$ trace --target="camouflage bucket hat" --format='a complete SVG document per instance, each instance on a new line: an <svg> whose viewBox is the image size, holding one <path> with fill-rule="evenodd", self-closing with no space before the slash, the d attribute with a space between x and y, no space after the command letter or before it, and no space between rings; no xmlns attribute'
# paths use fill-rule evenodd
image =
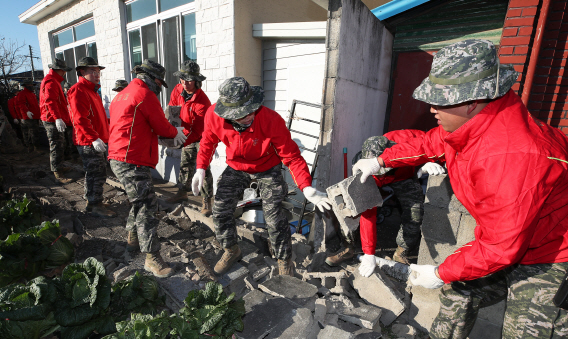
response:
<svg viewBox="0 0 568 339"><path fill-rule="evenodd" d="M115 85L115 87L111 90L115 91L119 91L117 90L122 89L128 86L128 82L125 80L116 80Z"/></svg>
<svg viewBox="0 0 568 339"><path fill-rule="evenodd" d="M248 82L242 77L234 77L225 81L220 85L219 90L220 96L215 107L214 112L222 118L232 120L240 119L255 111L263 104L264 98L264 92L262 88L258 86L250 86Z"/></svg>
<svg viewBox="0 0 568 339"><path fill-rule="evenodd" d="M22 86L30 86L34 85L34 81L32 79L28 78L25 79L20 82L21 87Z"/></svg>
<svg viewBox="0 0 568 339"><path fill-rule="evenodd" d="M49 68L52 69L56 69L63 70L66 72L68 72L72 70L72 68L67 66L65 62L66 61L61 60L56 58L57 59L54 59L53 63L48 65Z"/></svg>
<svg viewBox="0 0 568 339"><path fill-rule="evenodd" d="M98 63L94 58L90 57L84 57L79 60L75 69L78 70L89 67L97 67L102 70L103 69L105 69L105 67L98 65Z"/></svg>
<svg viewBox="0 0 568 339"><path fill-rule="evenodd" d="M416 88L413 94L413 98L433 105L446 106L479 99L493 99L505 95L515 82L519 73L515 71L512 65L500 65L495 46L489 40L469 39L446 46L437 52L433 59L432 67L429 76L423 80L420 86Z"/></svg>
<svg viewBox="0 0 568 339"><path fill-rule="evenodd" d="M200 73L200 66L194 61L185 61L181 67L179 71L173 73L174 76L187 81L198 81L202 82L207 78Z"/></svg>
<svg viewBox="0 0 568 339"><path fill-rule="evenodd" d="M138 65L133 68L132 73L137 74L141 73L145 73L153 77L158 79L162 82L164 87L169 88L164 78L166 71L164 67L160 64L149 59L145 59L141 65Z"/></svg>

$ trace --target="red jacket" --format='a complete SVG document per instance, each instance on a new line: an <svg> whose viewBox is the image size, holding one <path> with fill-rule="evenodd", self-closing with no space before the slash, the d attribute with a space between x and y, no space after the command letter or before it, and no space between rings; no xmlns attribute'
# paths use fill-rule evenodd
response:
<svg viewBox="0 0 568 339"><path fill-rule="evenodd" d="M136 78L122 91L117 94L110 105L110 137L107 158L142 166L148 166L154 168L158 162L158 136L173 138L177 135L177 129L168 122L157 97L142 80Z"/></svg>
<svg viewBox="0 0 568 339"><path fill-rule="evenodd" d="M297 186L302 190L307 186L311 186L312 179L309 173L306 162L301 155L297 144L293 141L284 121L278 113L264 106L260 107L251 126L245 131L240 133L235 130L232 125L219 116L214 112L215 104L208 109L205 118L205 127L200 144L196 168L206 169L209 165L218 143L223 142L226 146L227 165L236 170L251 173L260 173L268 170L282 162L288 167Z"/></svg>
<svg viewBox="0 0 568 339"><path fill-rule="evenodd" d="M62 119L67 126L71 126L71 122L68 110L68 104L62 88L61 83L64 79L52 69L51 69L42 81L40 88L40 97L41 119L42 121L53 122L57 119Z"/></svg>
<svg viewBox="0 0 568 339"><path fill-rule="evenodd" d="M16 110L15 102L16 98L15 96L8 100L8 109L12 119L15 119L20 120L21 118L17 109Z"/></svg>
<svg viewBox="0 0 568 339"><path fill-rule="evenodd" d="M100 138L104 143L108 143L109 135L109 131L108 122L101 98L97 93L97 91L100 85L92 83L81 76L78 82L70 88L68 92L69 112L74 131L73 136L73 141L75 145L82 146L91 146L92 142Z"/></svg>
<svg viewBox="0 0 568 339"><path fill-rule="evenodd" d="M439 267L439 275L444 282L472 280L500 270L514 264L529 264L568 262L568 139L560 131L532 118L520 99L513 91L509 91L506 95L490 103L478 114L454 132L445 132L440 126L429 131L424 138L390 147L381 155L387 167L414 166L427 162L431 158L445 158L452 187L456 196L476 220L475 240L465 245L448 257Z"/></svg>
<svg viewBox="0 0 568 339"><path fill-rule="evenodd" d="M205 116L207 110L211 105L210 101L205 93L199 88L190 99L183 103L180 114L181 124L184 128L184 134L188 137L184 145L185 146L200 141L203 133Z"/></svg>
<svg viewBox="0 0 568 339"><path fill-rule="evenodd" d="M30 119L27 114L28 110L33 113L32 119L40 119L40 110L37 98L33 92L26 88L25 88L17 94L15 98L16 98L15 103L16 109L20 116L20 119L26 120Z"/></svg>
<svg viewBox="0 0 568 339"><path fill-rule="evenodd" d="M183 90L183 85L178 83L173 89L170 96L170 100L168 104L170 106L182 106L185 101L181 94Z"/></svg>
<svg viewBox="0 0 568 339"><path fill-rule="evenodd" d="M362 245L362 249L365 254L374 255L377 242L377 229L376 225L377 209L376 207L364 212L360 218L360 236ZM392 175L372 176L379 188L389 184L411 178L415 175L415 166L406 166L398 168ZM390 140L395 142L398 144L407 142L415 138L423 138L426 133L419 130L396 130L384 134L383 136Z"/></svg>

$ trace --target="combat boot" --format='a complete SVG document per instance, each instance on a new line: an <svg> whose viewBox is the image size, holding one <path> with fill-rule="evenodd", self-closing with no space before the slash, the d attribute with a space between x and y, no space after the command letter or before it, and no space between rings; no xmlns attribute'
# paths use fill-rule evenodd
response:
<svg viewBox="0 0 568 339"><path fill-rule="evenodd" d="M116 216L116 213L106 208L106 206L101 202L97 204L93 204L93 205L88 202L87 205L86 210L92 214L92 215L105 218L111 218Z"/></svg>
<svg viewBox="0 0 568 339"><path fill-rule="evenodd" d="M345 261L351 259L355 256L355 249L350 246L349 246L344 249L338 253L332 256L328 257L327 257L325 261L327 265L334 267L339 265Z"/></svg>
<svg viewBox="0 0 568 339"><path fill-rule="evenodd" d="M139 242L138 237L136 232L129 231L128 234L127 244L126 249L128 252L132 252L138 250L139 248Z"/></svg>
<svg viewBox="0 0 568 339"><path fill-rule="evenodd" d="M209 216L212 214L212 199L207 197L203 197L202 200L202 207L200 212L202 215Z"/></svg>
<svg viewBox="0 0 568 339"><path fill-rule="evenodd" d="M215 274L220 275L226 272L231 268L234 263L242 258L242 253L238 245L234 245L229 248L225 248L223 256L221 258L217 263L214 268Z"/></svg>
<svg viewBox="0 0 568 339"><path fill-rule="evenodd" d="M62 184L66 184L71 182L74 180L72 179L67 177L59 171L58 171L53 172L53 173L57 181Z"/></svg>
<svg viewBox="0 0 568 339"><path fill-rule="evenodd" d="M408 253L409 251L399 246L398 246L393 256L393 260L400 263L408 265L410 265L410 263L408 257Z"/></svg>
<svg viewBox="0 0 568 339"><path fill-rule="evenodd" d="M294 270L294 265L291 258L290 258L286 260L278 259L278 261L279 275L283 275L294 276L295 268Z"/></svg>
<svg viewBox="0 0 568 339"><path fill-rule="evenodd" d="M155 252L147 253L145 262L144 267L145 270L152 273L155 276L159 278L163 278L171 276L173 274L173 270L169 266L163 259L158 251Z"/></svg>
<svg viewBox="0 0 568 339"><path fill-rule="evenodd" d="M171 204L186 201L188 198L187 191L186 191L182 189L178 189L175 195L165 200L165 202Z"/></svg>

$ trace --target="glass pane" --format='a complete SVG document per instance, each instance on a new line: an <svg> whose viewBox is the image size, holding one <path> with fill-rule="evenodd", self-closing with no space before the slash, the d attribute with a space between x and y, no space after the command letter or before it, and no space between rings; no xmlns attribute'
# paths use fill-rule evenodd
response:
<svg viewBox="0 0 568 339"><path fill-rule="evenodd" d="M72 29L70 29L53 35L54 41L54 47L56 48L73 42L73 36Z"/></svg>
<svg viewBox="0 0 568 339"><path fill-rule="evenodd" d="M131 22L156 14L156 0L139 0L135 2L127 5L127 22Z"/></svg>
<svg viewBox="0 0 568 339"><path fill-rule="evenodd" d="M159 0L159 6L160 12L162 12L182 5L187 4L194 1L195 0Z"/></svg>
<svg viewBox="0 0 568 339"><path fill-rule="evenodd" d="M95 31L94 20L90 20L90 21L84 23L80 25L74 27L75 35L75 41L81 40L95 35Z"/></svg>
<svg viewBox="0 0 568 339"><path fill-rule="evenodd" d="M75 61L74 52L72 48L64 51L64 58L67 66L73 68L75 68L76 64ZM76 72L73 70L71 71L66 73L67 78L67 82L68 82L73 85L77 82L77 76Z"/></svg>
<svg viewBox="0 0 568 339"><path fill-rule="evenodd" d="M184 61L189 60L197 60L196 43L196 34L195 13L191 13L182 17L183 27L183 55Z"/></svg>
<svg viewBox="0 0 568 339"><path fill-rule="evenodd" d="M173 76L173 72L178 71L180 63L178 56L179 52L178 37L179 37L178 22L178 16L163 20L162 30L164 58L163 66L165 67L166 71L165 79L169 86L169 88L165 89L165 94L166 102L168 102L174 85L178 82L176 77Z"/></svg>
<svg viewBox="0 0 568 339"><path fill-rule="evenodd" d="M96 60L98 60L96 42L92 42L94 43L88 43L87 46L87 53L88 55Z"/></svg>
<svg viewBox="0 0 568 339"><path fill-rule="evenodd" d="M144 59L148 59L159 63L158 56L157 35L156 28L156 24L152 23L141 28L142 36L142 43L143 55Z"/></svg>
<svg viewBox="0 0 568 339"><path fill-rule="evenodd" d="M88 56L87 55L86 46L84 45L79 46L75 47L75 55L77 63L81 58Z"/></svg>
<svg viewBox="0 0 568 339"><path fill-rule="evenodd" d="M140 36L140 32L139 30L129 31L130 48L131 62L131 68L135 68L133 67L142 63L142 54Z"/></svg>

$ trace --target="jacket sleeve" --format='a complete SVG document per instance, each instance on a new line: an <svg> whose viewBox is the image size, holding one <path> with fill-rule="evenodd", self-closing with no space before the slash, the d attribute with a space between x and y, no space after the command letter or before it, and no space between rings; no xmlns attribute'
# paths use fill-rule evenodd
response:
<svg viewBox="0 0 568 339"><path fill-rule="evenodd" d="M155 134L167 138L175 138L177 134L177 129L172 125L169 122L166 118L157 97L146 97L143 103L144 107L144 111L146 118Z"/></svg>
<svg viewBox="0 0 568 339"><path fill-rule="evenodd" d="M406 166L417 166L425 163L444 159L445 152L444 147L444 138L448 133L443 130L440 126L429 131L422 137L409 138L406 143L399 143L385 150L380 157L385 161L385 167L394 168Z"/></svg>
<svg viewBox="0 0 568 339"><path fill-rule="evenodd" d="M196 162L196 168L201 169L207 169L211 163L213 155L215 151L220 140L214 132L213 130L215 121L216 115L213 111L215 106L210 106L205 115L205 125L201 140Z"/></svg>
<svg viewBox="0 0 568 339"><path fill-rule="evenodd" d="M187 129L183 132L187 132L187 139L184 145L185 146L198 141L201 139L204 128L205 116L207 109L211 106L203 103L195 102L192 108L193 116L193 120L189 130Z"/></svg>
<svg viewBox="0 0 568 339"><path fill-rule="evenodd" d="M267 125L269 129L269 134L271 142L284 165L288 167L291 175L294 181L300 190L312 185L312 180L306 161L301 155L298 145L292 140L290 132L287 128L284 120L278 113L274 112L270 121L268 121L262 125Z"/></svg>
<svg viewBox="0 0 568 339"><path fill-rule="evenodd" d="M72 123L76 134L81 135L86 141L91 143L99 138L99 133L97 133L93 126L91 119L93 119L95 114L94 109L91 105L90 99L88 95L79 91L74 88L68 92L68 100Z"/></svg>
<svg viewBox="0 0 568 339"><path fill-rule="evenodd" d="M463 246L448 257L439 267L439 275L444 282L471 280L487 275L519 262L529 247L535 231L544 202L562 174L563 168L541 155L533 154L519 154L509 153L484 159L472 165L469 181L474 188L473 206L471 213L477 223L475 231L475 240Z"/></svg>
<svg viewBox="0 0 568 339"><path fill-rule="evenodd" d="M24 118L23 113L25 115L27 111L27 107L25 104L25 99L23 91L20 91L16 96L14 102L14 106L18 119L24 119L28 119L27 116Z"/></svg>
<svg viewBox="0 0 568 339"><path fill-rule="evenodd" d="M62 99L59 95L59 91L61 86L57 83L53 81L47 81L42 89L43 92L42 95L44 99L44 104L49 112L57 119L63 119L63 115L61 111L60 112L60 107L67 106L65 102L63 105L57 102Z"/></svg>

